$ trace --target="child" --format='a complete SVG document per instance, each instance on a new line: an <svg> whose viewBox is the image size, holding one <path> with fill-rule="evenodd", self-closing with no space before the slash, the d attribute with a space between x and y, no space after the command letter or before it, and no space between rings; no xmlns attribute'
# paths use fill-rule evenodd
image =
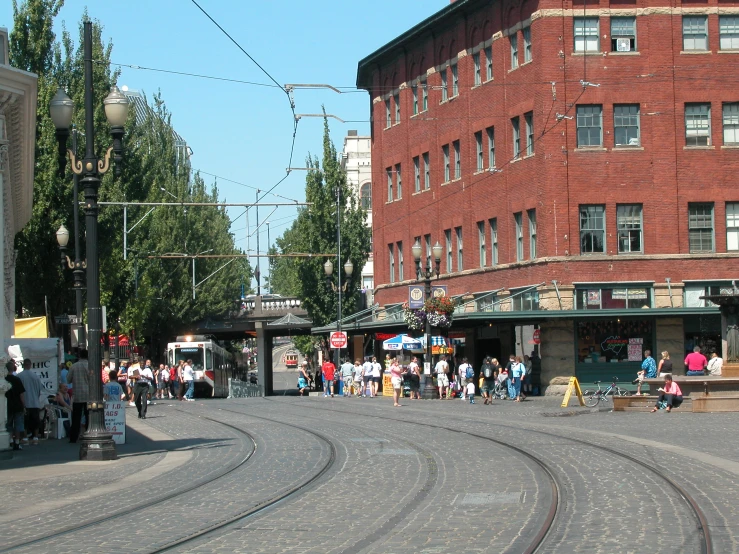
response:
<svg viewBox="0 0 739 554"><path fill-rule="evenodd" d="M466 396L469 398L470 404L475 404L474 400L475 386L474 381L469 381L466 385Z"/></svg>

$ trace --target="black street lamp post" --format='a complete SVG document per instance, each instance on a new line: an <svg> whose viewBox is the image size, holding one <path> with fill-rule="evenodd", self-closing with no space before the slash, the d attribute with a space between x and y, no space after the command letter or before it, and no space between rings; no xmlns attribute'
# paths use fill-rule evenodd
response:
<svg viewBox="0 0 739 554"><path fill-rule="evenodd" d="M432 268L430 257L427 261L426 268L422 268L421 262L422 250L422 246L418 240L412 248L412 252L416 266L416 276L418 281L423 280L424 284L424 299L427 300L431 298L431 278L435 274L438 280L440 272L440 263L442 252L442 246L437 242L432 249L435 262L434 268ZM430 321L427 314L425 322L426 356L425 362L429 364L430 371L432 362L431 327ZM436 395L436 390L433 385L433 380L429 372L428 375L424 367L424 374L425 382L423 393L423 398L434 398Z"/></svg>
<svg viewBox="0 0 739 554"><path fill-rule="evenodd" d="M82 177L81 182L84 189L84 199L86 230L88 351L88 363L91 376L88 429L81 437L80 459L99 461L116 459L117 455L111 434L106 431L104 423L104 405L102 395L101 357L102 313L100 302L100 281L98 251L98 192L101 176L109 170L111 154L115 163L115 174L119 176L122 159L122 142L129 104L124 94L114 85L104 102L106 118L111 126L113 145L107 151L103 159L96 157L94 149L95 139L92 70L92 24L88 20L84 24L84 96L85 118L85 155L80 161L75 152L67 151L74 174ZM73 102L60 88L50 105L50 113L55 125L60 146L60 173L64 172L66 143L72 118Z"/></svg>

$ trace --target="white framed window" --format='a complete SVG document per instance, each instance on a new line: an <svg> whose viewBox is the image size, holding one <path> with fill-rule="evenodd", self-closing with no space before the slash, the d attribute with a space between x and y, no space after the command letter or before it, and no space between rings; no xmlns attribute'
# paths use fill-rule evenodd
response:
<svg viewBox="0 0 739 554"><path fill-rule="evenodd" d="M496 163L495 156L495 138L494 127L488 127L486 130L488 141L488 168L494 168Z"/></svg>
<svg viewBox="0 0 739 554"><path fill-rule="evenodd" d="M580 219L580 232L581 254L605 253L605 205L580 205L579 209Z"/></svg>
<svg viewBox="0 0 739 554"><path fill-rule="evenodd" d="M521 262L524 258L523 228L522 213L520 212L514 214L515 230L516 246L516 260Z"/></svg>
<svg viewBox="0 0 739 554"><path fill-rule="evenodd" d="M640 113L638 104L631 104L627 105L614 105L614 139L616 147L635 146L640 146Z"/></svg>
<svg viewBox="0 0 739 554"><path fill-rule="evenodd" d="M401 117L401 113L400 96L398 92L393 95L395 107L395 124L400 123Z"/></svg>
<svg viewBox="0 0 739 554"><path fill-rule="evenodd" d="M739 202L728 202L726 205L726 221L727 243L727 251L734 251L739 250Z"/></svg>
<svg viewBox="0 0 739 554"><path fill-rule="evenodd" d="M728 16L720 15L719 21L720 50L739 50L739 16Z"/></svg>
<svg viewBox="0 0 739 554"><path fill-rule="evenodd" d="M422 111L426 111L428 108L428 87L426 77L422 77L420 82L422 103L421 101Z"/></svg>
<svg viewBox="0 0 739 554"><path fill-rule="evenodd" d="M685 104L685 111L686 146L707 146L711 145L711 132L710 109L710 104L705 103L695 104Z"/></svg>
<svg viewBox="0 0 739 554"><path fill-rule="evenodd" d="M362 208L366 210L371 210L372 206L371 199L371 183L366 183L361 186L360 193L360 199Z"/></svg>
<svg viewBox="0 0 739 554"><path fill-rule="evenodd" d="M536 209L531 209L527 211L528 226L529 236L529 254L530 259L535 259L537 256L537 230Z"/></svg>
<svg viewBox="0 0 739 554"><path fill-rule="evenodd" d="M412 103L413 115L417 115L419 113L418 94L418 86L419 85L415 84L411 87L412 89Z"/></svg>
<svg viewBox="0 0 739 554"><path fill-rule="evenodd" d="M449 182L451 179L450 154L448 144L442 147L443 158L444 162L444 182Z"/></svg>
<svg viewBox="0 0 739 554"><path fill-rule="evenodd" d="M574 31L574 52L600 52L599 34L599 17L573 17Z"/></svg>
<svg viewBox="0 0 739 554"><path fill-rule="evenodd" d="M513 142L512 140L513 148L513 158L518 159L520 155L520 124L518 116L511 119Z"/></svg>
<svg viewBox="0 0 739 554"><path fill-rule="evenodd" d="M481 84L481 72L480 57L480 53L478 52L473 55L474 80L474 86L477 86Z"/></svg>
<svg viewBox="0 0 739 554"><path fill-rule="evenodd" d="M482 130L475 133L476 156L477 166L476 171L479 172L484 169L484 154L483 147Z"/></svg>
<svg viewBox="0 0 739 554"><path fill-rule="evenodd" d="M447 273L453 273L453 267L452 263L453 259L452 240L452 232L450 228L444 231L445 235L446 261Z"/></svg>
<svg viewBox="0 0 739 554"><path fill-rule="evenodd" d="M690 253L714 252L714 208L713 203L689 203L688 207L689 215L689 249Z"/></svg>
<svg viewBox="0 0 739 554"><path fill-rule="evenodd" d="M619 253L639 253L643 252L642 235L642 204L622 204L617 206L617 221L618 243Z"/></svg>
<svg viewBox="0 0 739 554"><path fill-rule="evenodd" d="M530 62L533 58L532 53L531 26L524 28L522 32L523 36L524 48L524 62Z"/></svg>
<svg viewBox="0 0 739 554"><path fill-rule="evenodd" d="M489 81L493 79L493 68L492 49L492 45L485 47L484 51L485 55L486 71L486 81Z"/></svg>
<svg viewBox="0 0 739 554"><path fill-rule="evenodd" d="M533 112L529 112L524 115L526 130L526 155L530 156L534 154L534 135L533 116Z"/></svg>
<svg viewBox="0 0 739 554"><path fill-rule="evenodd" d="M421 188L420 162L419 156L413 157L414 173L414 192L416 193L420 192Z"/></svg>
<svg viewBox="0 0 739 554"><path fill-rule="evenodd" d="M739 103L724 103L722 108L723 110L723 141L725 145L739 145Z"/></svg>
<svg viewBox="0 0 739 554"><path fill-rule="evenodd" d="M428 152L423 154L424 168L424 187L426 190L430 189L431 180L430 177L430 157Z"/></svg>
<svg viewBox="0 0 739 554"><path fill-rule="evenodd" d="M454 97L458 96L459 90L458 69L456 63L451 65L452 85L452 92L451 96Z"/></svg>
<svg viewBox="0 0 739 554"><path fill-rule="evenodd" d="M387 182L387 201L392 203L393 199L393 180L392 167L386 168Z"/></svg>
<svg viewBox="0 0 739 554"><path fill-rule="evenodd" d="M457 141L453 141L454 157L455 164L454 179L461 179L461 161L460 140L455 140Z"/></svg>
<svg viewBox="0 0 739 554"><path fill-rule="evenodd" d="M444 102L448 100L448 83L447 72L448 68L445 66L441 71L441 94L442 92L441 102Z"/></svg>
<svg viewBox="0 0 739 554"><path fill-rule="evenodd" d="M636 45L636 17L611 17L611 51L616 52L633 52L637 50Z"/></svg>
<svg viewBox="0 0 739 554"><path fill-rule="evenodd" d="M456 241L457 249L457 271L463 271L463 243L462 226L455 228Z"/></svg>
<svg viewBox="0 0 739 554"><path fill-rule="evenodd" d="M578 148L585 147L602 146L602 105L578 105L576 108L577 144Z"/></svg>
<svg viewBox="0 0 739 554"><path fill-rule="evenodd" d="M486 267L486 237L485 222L481 221L477 222L478 232L479 255L479 259L480 267Z"/></svg>
<svg viewBox="0 0 739 554"><path fill-rule="evenodd" d="M517 33L515 32L509 36L510 42L511 64L511 69L514 69L518 67L518 40Z"/></svg>
<svg viewBox="0 0 739 554"><path fill-rule="evenodd" d="M491 238L491 265L495 267L498 263L498 233L497 218L491 218L489 221L490 232Z"/></svg>
<svg viewBox="0 0 739 554"><path fill-rule="evenodd" d="M392 243L388 245L389 263L389 282L394 284L395 280L395 261L394 250L394 246Z"/></svg>
<svg viewBox="0 0 739 554"><path fill-rule="evenodd" d="M701 15L691 15L689 16L683 16L682 24L683 34L683 51L708 51L708 31L707 16Z"/></svg>
<svg viewBox="0 0 739 554"><path fill-rule="evenodd" d="M397 244L398 266L398 281L404 281L404 267L403 248L403 244L401 240Z"/></svg>
<svg viewBox="0 0 739 554"><path fill-rule="evenodd" d="M387 128L391 127L392 123L391 118L391 111L390 98L385 99L386 117L386 128Z"/></svg>
<svg viewBox="0 0 739 554"><path fill-rule="evenodd" d="M396 176L396 184L397 188L396 193L396 198L401 200L402 196L402 181L401 168L401 164L396 164L395 168Z"/></svg>

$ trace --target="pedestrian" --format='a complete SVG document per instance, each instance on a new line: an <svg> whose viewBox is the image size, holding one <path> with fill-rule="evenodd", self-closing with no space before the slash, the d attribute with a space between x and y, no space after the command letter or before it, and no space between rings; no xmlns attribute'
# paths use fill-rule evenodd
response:
<svg viewBox="0 0 739 554"><path fill-rule="evenodd" d="M657 372L658 376L663 373L673 373L673 365L668 351L663 351L661 354L662 357L658 365Z"/></svg>
<svg viewBox="0 0 739 554"><path fill-rule="evenodd" d="M59 368L60 372L60 382L67 383L67 377L69 370L68 365L67 367L66 363L61 363ZM71 391L71 387L69 387L70 389L70 393Z"/></svg>
<svg viewBox="0 0 739 554"><path fill-rule="evenodd" d="M36 373L32 371L32 361L27 358L23 360L23 371L18 373L17 376L21 381L25 390L24 407L25 405L25 435L22 440L22 444L29 444L28 436L30 436L30 442L34 445L38 445L38 441L40 420L40 413L42 405L40 401L41 392L45 387Z"/></svg>
<svg viewBox="0 0 739 554"><path fill-rule="evenodd" d="M334 397L334 392L333 390L335 374L336 367L331 360L327 358L322 365L322 374L324 386L324 397L326 397L330 394L331 397Z"/></svg>
<svg viewBox="0 0 739 554"><path fill-rule="evenodd" d="M506 367L506 385L509 399L513 401L516 397L515 390L513 386L513 375L512 370L513 366L516 362L516 358L514 354L509 355L509 361Z"/></svg>
<svg viewBox="0 0 739 554"><path fill-rule="evenodd" d="M512 372L510 377L514 391L515 401L520 403L522 400L521 390L522 380L525 375L526 369L521 357L517 356L513 365L512 366Z"/></svg>
<svg viewBox="0 0 739 554"><path fill-rule="evenodd" d="M153 374L149 365L144 365L144 367L139 369L138 372L131 376L135 381L133 392L134 402L138 412L138 417L141 419L146 419L147 407L148 404L147 399L151 383L153 382Z"/></svg>
<svg viewBox="0 0 739 554"><path fill-rule="evenodd" d="M498 364L496 360L488 356L485 359L481 367L482 381L481 393L484 399L484 405L492 404L493 394L498 373Z"/></svg>
<svg viewBox="0 0 739 554"><path fill-rule="evenodd" d="M642 386L645 379L652 379L657 377L657 366L655 361L651 356L651 351L647 349L644 353L645 358L642 363L641 369L637 374L637 390L636 395L641 395Z"/></svg>
<svg viewBox="0 0 739 554"><path fill-rule="evenodd" d="M466 389L466 385L468 380L468 372L473 368L468 362L467 357L464 357L459 365L457 369L457 375L458 383L459 387L462 392L461 397L462 400L465 400ZM474 370L472 370L472 377L474 377Z"/></svg>
<svg viewBox="0 0 739 554"><path fill-rule="evenodd" d="M353 381L354 390L355 394L359 397L363 397L363 366L360 359L356 358L354 366Z"/></svg>
<svg viewBox="0 0 739 554"><path fill-rule="evenodd" d="M192 360L188 358L182 367L182 379L183 385L187 387L183 398L187 401L194 401L194 372L192 366Z"/></svg>
<svg viewBox="0 0 739 554"><path fill-rule="evenodd" d="M127 390L128 376L128 364L126 361L122 361L117 373L117 380L122 389L124 395L126 400L131 400Z"/></svg>
<svg viewBox="0 0 739 554"><path fill-rule="evenodd" d="M708 362L706 358L700 351L700 347L696 345L693 350L693 352L687 355L684 361L687 371L687 376L701 376L705 374L705 370Z"/></svg>
<svg viewBox="0 0 739 554"><path fill-rule="evenodd" d="M378 396L382 375L382 367L375 357L373 357L372 372L372 396L374 397Z"/></svg>
<svg viewBox="0 0 739 554"><path fill-rule="evenodd" d="M394 407L400 407L399 399L401 391L402 383L401 369L398 363L396 358L392 358L390 362L390 366L389 368L391 376L391 381L393 392Z"/></svg>
<svg viewBox="0 0 739 554"><path fill-rule="evenodd" d="M310 378L307 372L307 368L308 366L307 361L303 361L299 371L298 383L299 393L300 396L303 396L306 389L309 385Z"/></svg>
<svg viewBox="0 0 739 554"><path fill-rule="evenodd" d="M6 373L5 380L9 383L10 387L5 393L7 412L7 420L6 425L8 433L11 435L12 446L12 450L17 451L22 450L21 441L24 429L25 389L22 382L17 375L14 374L16 367L15 361L11 359L6 362Z"/></svg>
<svg viewBox="0 0 739 554"><path fill-rule="evenodd" d="M101 360L101 376L102 384L104 385L108 383L109 381L109 373L110 369L109 366L109 362L106 360Z"/></svg>
<svg viewBox="0 0 739 554"><path fill-rule="evenodd" d="M442 401L445 397L449 397L449 377L448 379L449 366L444 355L442 356L435 366L434 371L437 381L437 385L439 392L439 397Z"/></svg>
<svg viewBox="0 0 739 554"><path fill-rule="evenodd" d="M178 372L178 367L174 365L170 367L170 398L177 398L179 401L180 379Z"/></svg>
<svg viewBox="0 0 739 554"><path fill-rule="evenodd" d="M475 390L475 385L474 380L469 380L466 384L466 388L465 392L470 404L475 404L474 400Z"/></svg>
<svg viewBox="0 0 739 554"><path fill-rule="evenodd" d="M72 399L68 391L68 385L63 382L59 382L57 393L53 402L54 405L59 408L66 417L63 420L63 426L67 437L69 437L71 428L72 406ZM60 436L59 438L64 438Z"/></svg>
<svg viewBox="0 0 739 554"><path fill-rule="evenodd" d="M532 388L531 382L532 378L533 363L528 355L523 355L523 363L526 369L526 373L522 381L522 392L525 394L524 399L529 394L531 394Z"/></svg>
<svg viewBox="0 0 739 554"><path fill-rule="evenodd" d="M344 362L341 366L341 377L343 385L343 395L346 397L351 397L352 384L353 380L354 367L349 358L346 358Z"/></svg>
<svg viewBox="0 0 739 554"><path fill-rule="evenodd" d="M683 398L681 390L678 384L674 382L671 374L664 374L664 386L658 389L660 394L654 408L650 411L655 413L663 402L666 404L666 411L670 412L674 406L676 408L681 405Z"/></svg>
<svg viewBox="0 0 739 554"><path fill-rule="evenodd" d="M717 352L713 351L711 355L711 359L708 361L707 368L708 373L713 376L721 376L722 372L723 360L722 358L718 356Z"/></svg>
<svg viewBox="0 0 739 554"><path fill-rule="evenodd" d="M418 363L418 358L414 356L408 366L407 373L410 390L410 399L421 399L420 392L420 367Z"/></svg>
<svg viewBox="0 0 739 554"><path fill-rule="evenodd" d="M104 401L111 401L120 402L122 397L122 389L117 380L117 370L109 370L109 375L108 373L109 380L103 387L103 395Z"/></svg>
<svg viewBox="0 0 739 554"><path fill-rule="evenodd" d="M361 396L364 397L368 394L372 397L372 381L373 365L371 357L367 357L363 365L363 387Z"/></svg>
<svg viewBox="0 0 739 554"><path fill-rule="evenodd" d="M166 395L171 399L172 397L170 390L170 380L171 378L169 368L164 364L160 364L160 369L159 374L161 387L159 391L159 398L164 399L168 397Z"/></svg>
<svg viewBox="0 0 739 554"><path fill-rule="evenodd" d="M78 353L78 361L72 365L67 376L67 381L74 386L72 418L69 434L70 443L76 443L79 437L83 414L87 425L89 422L89 416L87 407L87 403L91 400L91 390L92 376L88 367L87 350L81 349Z"/></svg>

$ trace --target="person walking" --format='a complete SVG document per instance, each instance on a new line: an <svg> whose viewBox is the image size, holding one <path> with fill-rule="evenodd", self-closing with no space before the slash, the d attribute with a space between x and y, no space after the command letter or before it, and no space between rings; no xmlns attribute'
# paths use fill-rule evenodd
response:
<svg viewBox="0 0 739 554"><path fill-rule="evenodd" d="M683 398L681 390L678 384L674 382L671 374L664 374L664 386L658 389L660 394L655 406L651 411L652 413L657 411L663 402L666 404L666 411L670 412L674 406L676 408L681 405Z"/></svg>
<svg viewBox="0 0 739 554"><path fill-rule="evenodd" d="M128 374L128 362L122 361L117 373L117 380L123 391L126 400L129 401L130 399L129 391L127 390Z"/></svg>
<svg viewBox="0 0 739 554"><path fill-rule="evenodd" d="M466 357L464 357L461 364L457 367L457 376L459 387L461 391L461 399L464 400L466 399L466 386L468 378L467 376L471 367ZM472 372L474 377L474 369Z"/></svg>
<svg viewBox="0 0 739 554"><path fill-rule="evenodd" d="M512 366L512 371L511 376L515 399L516 402L521 402L522 398L521 391L522 381L526 374L526 369L521 357L517 356Z"/></svg>
<svg viewBox="0 0 739 554"><path fill-rule="evenodd" d="M705 374L705 370L708 362L705 356L700 351L700 347L696 345L693 350L693 352L687 355L684 361L687 371L687 376L701 376Z"/></svg>
<svg viewBox="0 0 739 554"><path fill-rule="evenodd" d="M182 366L182 375L183 383L186 388L186 391L184 395L184 399L188 401L194 401L194 372L192 366L192 360L188 359Z"/></svg>
<svg viewBox="0 0 739 554"><path fill-rule="evenodd" d="M446 360L446 356L442 356L435 366L434 371L437 378L437 384L439 392L439 397L442 401L445 397L449 399L449 385L450 385L448 376L449 368L448 362Z"/></svg>
<svg viewBox="0 0 739 554"><path fill-rule="evenodd" d="M131 376L135 378L135 383L133 389L134 402L138 412L138 417L141 419L146 419L147 409L148 404L147 399L150 387L153 381L153 375L149 364L147 364L142 368L140 368L137 376Z"/></svg>
<svg viewBox="0 0 739 554"><path fill-rule="evenodd" d="M510 400L514 400L516 397L515 390L513 386L513 377L512 370L513 366L516 362L516 358L514 354L509 355L509 361L506 367L506 380L505 384L507 388L508 394Z"/></svg>
<svg viewBox="0 0 739 554"><path fill-rule="evenodd" d="M307 368L308 366L306 361L303 361L299 371L298 383L299 393L300 396L303 396L306 389L309 385L309 376L307 372Z"/></svg>
<svg viewBox="0 0 739 554"><path fill-rule="evenodd" d="M485 359L481 369L481 373L483 378L481 392L484 399L484 405L492 404L494 390L499 368L496 360L488 356Z"/></svg>
<svg viewBox="0 0 739 554"><path fill-rule="evenodd" d="M363 375L364 367L359 358L357 358L354 365L353 372L353 381L354 391L357 397L364 397L363 388Z"/></svg>
<svg viewBox="0 0 739 554"><path fill-rule="evenodd" d="M344 362L341 366L342 392L345 397L352 397L352 385L353 381L354 365L351 363L349 358L346 358Z"/></svg>
<svg viewBox="0 0 739 554"><path fill-rule="evenodd" d="M334 384L335 373L336 367L330 359L326 359L322 365L322 374L324 386L324 398L329 396L334 397L334 392L333 388Z"/></svg>
<svg viewBox="0 0 739 554"><path fill-rule="evenodd" d="M393 393L394 407L400 407L401 405L399 401L402 385L402 370L398 363L396 358L393 358L390 362L390 366L391 382L393 389Z"/></svg>
<svg viewBox="0 0 739 554"><path fill-rule="evenodd" d="M372 372L372 396L374 397L378 396L380 383L382 376L382 367L375 357L373 357Z"/></svg>
<svg viewBox="0 0 739 554"><path fill-rule="evenodd" d="M373 364L371 358L367 357L363 365L363 387L361 396L364 397L368 394L369 389L369 395L372 396L372 380Z"/></svg>
<svg viewBox="0 0 739 554"><path fill-rule="evenodd" d="M28 444L30 435L30 443L34 445L38 445L38 438L39 432L41 404L39 398L44 387L38 375L32 371L32 361L27 358L23 360L23 371L18 373L17 376L21 381L25 390L25 397L24 401L25 409L25 432L26 436L22 439L22 444Z"/></svg>
<svg viewBox="0 0 739 554"><path fill-rule="evenodd" d="M73 392L72 419L69 434L70 443L76 443L80 434L81 422L84 414L86 425L89 423L89 416L87 407L87 403L91 400L91 390L92 376L88 367L87 350L83 349L78 352L79 360L72 365L67 376L67 382L73 385Z"/></svg>

